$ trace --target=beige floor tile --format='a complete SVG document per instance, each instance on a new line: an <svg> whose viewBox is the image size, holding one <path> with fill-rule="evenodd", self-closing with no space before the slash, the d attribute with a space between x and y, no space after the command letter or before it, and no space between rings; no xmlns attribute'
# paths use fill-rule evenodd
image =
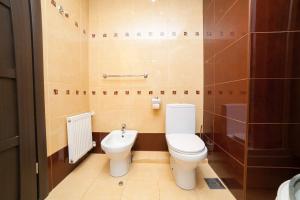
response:
<svg viewBox="0 0 300 200"><path fill-rule="evenodd" d="M200 173L197 175L201 175L205 177L206 178L214 178L218 177L217 175L209 165L208 163L200 163L197 168L197 169Z"/></svg>
<svg viewBox="0 0 300 200"><path fill-rule="evenodd" d="M206 178L205 176L201 175L201 171L197 170L197 177L196 182L197 180L197 184L195 188L196 189L201 190L205 189L209 189L209 188L204 179L205 178ZM216 178L215 176L214 178Z"/></svg>
<svg viewBox="0 0 300 200"><path fill-rule="evenodd" d="M71 173L70 175L66 177L63 181L52 190L48 198L52 200L77 200L81 199L84 194L89 188L92 184L94 182L95 178L85 178L74 176L73 177Z"/></svg>
<svg viewBox="0 0 300 200"><path fill-rule="evenodd" d="M159 181L159 186L160 200L195 200L199 199L198 195L197 190L184 190L178 187L174 181Z"/></svg>
<svg viewBox="0 0 300 200"><path fill-rule="evenodd" d="M119 181L123 181L127 180L130 172L132 168L132 165L131 165L128 173L121 177L112 177L110 174L110 169L109 160L106 160L104 164L99 168L99 172L100 172L97 178L98 179L110 181L116 180Z"/></svg>
<svg viewBox="0 0 300 200"><path fill-rule="evenodd" d="M195 189L189 191L179 188L176 184L169 165L169 162L161 162L168 154L165 152L137 152L135 155L138 160L142 160L146 161L149 157L151 162L133 162L128 173L124 176L120 177L112 177L109 173L109 160L105 154L92 154L88 157L51 192L47 198L47 200L75 200L79 199L114 200L120 199L125 200L159 200L183 200L206 199L212 200L217 199L227 200L235 199L229 191L230 190L210 190L203 178L216 178L217 176L207 162L201 162L197 169L197 185ZM119 186L119 181L123 181L123 186ZM155 161L156 157L158 161Z"/></svg>
<svg viewBox="0 0 300 200"><path fill-rule="evenodd" d="M133 162L136 163L169 163L169 154L168 152L152 151L134 151L133 154Z"/></svg>
<svg viewBox="0 0 300 200"><path fill-rule="evenodd" d="M108 162L109 162L107 158L103 156L94 156L93 154L88 157L88 158L72 171L72 176L80 177L85 178L95 178L100 175L101 172L103 168L107 167L109 165Z"/></svg>
<svg viewBox="0 0 300 200"><path fill-rule="evenodd" d="M155 166L156 172L157 170L158 181L163 180L170 181L174 181L174 178L172 174L171 169L169 164L158 164Z"/></svg>
<svg viewBox="0 0 300 200"><path fill-rule="evenodd" d="M121 198L122 193L125 187L126 182L122 182L125 184L121 186L119 186L119 181L117 180L103 180L99 177L90 187L89 189L84 195L82 199L83 200L120 200Z"/></svg>
<svg viewBox="0 0 300 200"><path fill-rule="evenodd" d="M142 180L153 181L157 181L158 179L158 175L157 170L156 168L157 164L149 163L132 163L131 168L128 174L128 180L137 180L144 181Z"/></svg>
<svg viewBox="0 0 300 200"><path fill-rule="evenodd" d="M214 190L204 189L202 190L196 190L196 197L197 195L198 199L202 199L217 200L221 199L224 200L235 200L234 196L227 190Z"/></svg>
<svg viewBox="0 0 300 200"><path fill-rule="evenodd" d="M157 181L150 181L146 180L142 181L132 180L128 180L128 181L125 186L125 188L123 192L121 200L159 200L159 191Z"/></svg>

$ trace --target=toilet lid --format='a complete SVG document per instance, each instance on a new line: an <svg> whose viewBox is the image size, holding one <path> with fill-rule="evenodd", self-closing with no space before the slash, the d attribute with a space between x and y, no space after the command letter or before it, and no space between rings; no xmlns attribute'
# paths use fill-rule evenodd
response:
<svg viewBox="0 0 300 200"><path fill-rule="evenodd" d="M197 135L193 134L169 134L165 136L169 145L172 149L178 152L189 153L196 153L200 152L205 148L205 144L204 143Z"/></svg>

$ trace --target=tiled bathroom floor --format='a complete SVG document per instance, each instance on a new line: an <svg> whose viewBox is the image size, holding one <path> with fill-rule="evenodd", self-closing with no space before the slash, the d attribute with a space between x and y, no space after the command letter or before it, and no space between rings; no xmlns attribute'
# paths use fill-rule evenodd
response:
<svg viewBox="0 0 300 200"><path fill-rule="evenodd" d="M228 200L235 199L227 189L219 190L210 190L204 180L204 178L216 178L217 176L207 163L206 160L199 164L198 177L197 175L198 182L197 186L194 190L188 191L178 188L175 183L170 170L168 162L169 156L167 152L134 152L133 161L129 173L123 177L117 178L111 177L109 174L109 161L105 155L106 154L92 154L83 162L54 189L52 190L47 199L48 200L121 200L200 200L198 199L211 200L217 199ZM122 181L123 185L118 184Z"/></svg>

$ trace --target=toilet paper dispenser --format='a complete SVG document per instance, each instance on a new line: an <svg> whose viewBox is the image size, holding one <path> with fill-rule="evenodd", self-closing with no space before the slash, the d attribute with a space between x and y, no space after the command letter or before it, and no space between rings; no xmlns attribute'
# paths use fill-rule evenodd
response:
<svg viewBox="0 0 300 200"><path fill-rule="evenodd" d="M155 98L152 98L151 103L152 101L152 109L156 110L160 109L161 99L157 97L153 97Z"/></svg>

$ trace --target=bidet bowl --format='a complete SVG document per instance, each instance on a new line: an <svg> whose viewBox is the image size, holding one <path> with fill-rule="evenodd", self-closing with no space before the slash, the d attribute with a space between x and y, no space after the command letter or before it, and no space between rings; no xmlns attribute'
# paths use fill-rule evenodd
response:
<svg viewBox="0 0 300 200"><path fill-rule="evenodd" d="M123 176L124 175L128 172L130 163L131 163L131 149L136 139L137 135L137 131L133 130L125 130L123 134L121 130L114 130L105 137L101 142L101 147L102 149L110 159L110 174L115 177Z"/></svg>

